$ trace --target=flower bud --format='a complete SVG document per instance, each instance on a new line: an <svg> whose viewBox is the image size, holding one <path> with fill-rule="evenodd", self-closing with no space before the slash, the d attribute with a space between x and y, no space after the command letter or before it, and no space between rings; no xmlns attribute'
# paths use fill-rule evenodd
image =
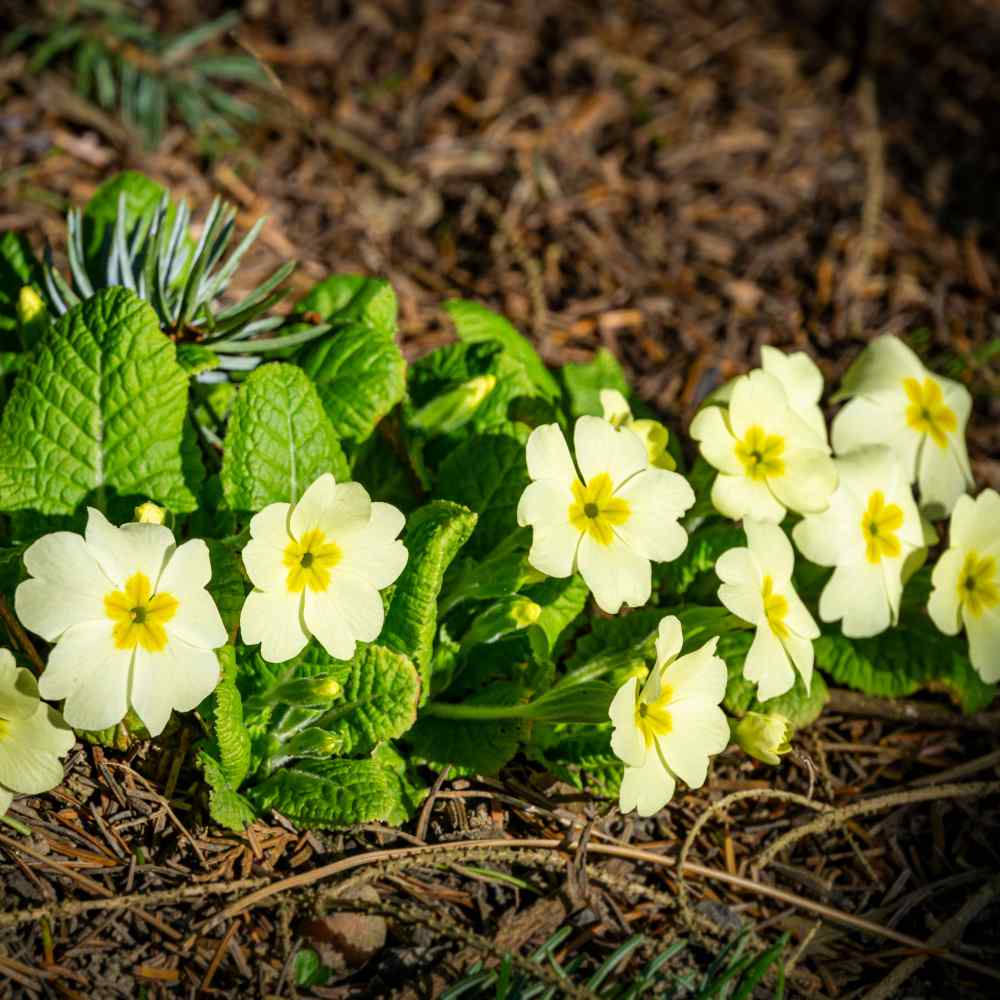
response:
<svg viewBox="0 0 1000 1000"><path fill-rule="evenodd" d="M340 735L332 733L318 727L308 727L294 734L284 746L284 753L292 757L302 757L325 758L339 752L343 745L343 739Z"/></svg>
<svg viewBox="0 0 1000 1000"><path fill-rule="evenodd" d="M472 418L479 407L496 385L496 376L492 374L484 374L473 378L433 399L414 414L410 422L413 427L420 430L444 434L456 430Z"/></svg>
<svg viewBox="0 0 1000 1000"><path fill-rule="evenodd" d="M748 712L734 727L733 736L742 749L751 756L764 763L775 765L780 764L780 756L790 751L793 728L787 718L777 713L767 714Z"/></svg>
<svg viewBox="0 0 1000 1000"><path fill-rule="evenodd" d="M462 641L462 647L467 648L479 644L492 643L512 633L529 627L537 621L541 613L541 607L526 597L515 595L511 597L501 599L487 608L474 619Z"/></svg>
<svg viewBox="0 0 1000 1000"><path fill-rule="evenodd" d="M26 285L21 287L16 304L16 312L22 343L26 349L38 340L49 324L49 315L45 302L34 288Z"/></svg>
<svg viewBox="0 0 1000 1000"><path fill-rule="evenodd" d="M644 441L647 449L647 454L650 465L671 471L676 470L676 463L671 455L666 451L669 438L669 433L666 427L660 422L649 419L634 420L629 426L631 430Z"/></svg>
<svg viewBox="0 0 1000 1000"><path fill-rule="evenodd" d="M156 524L160 525L164 524L166 516L165 510L150 501L146 501L134 509L134 520L139 523Z"/></svg>
<svg viewBox="0 0 1000 1000"><path fill-rule="evenodd" d="M264 692L249 699L247 704L249 708L256 709L276 705L286 705L296 707L324 707L342 695L342 685L332 675L318 675L313 677L293 679L276 685Z"/></svg>

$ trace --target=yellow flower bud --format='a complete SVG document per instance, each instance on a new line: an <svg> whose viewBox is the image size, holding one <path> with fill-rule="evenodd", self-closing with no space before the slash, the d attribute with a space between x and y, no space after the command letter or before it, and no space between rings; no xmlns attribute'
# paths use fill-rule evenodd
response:
<svg viewBox="0 0 1000 1000"><path fill-rule="evenodd" d="M766 714L749 712L736 724L733 735L736 741L745 752L759 761L772 765L780 764L780 756L790 751L793 728L787 718L779 714Z"/></svg>
<svg viewBox="0 0 1000 1000"><path fill-rule="evenodd" d="M22 326L27 326L46 313L46 308L43 298L30 286L23 286L20 290L17 303L17 317Z"/></svg>
<svg viewBox="0 0 1000 1000"><path fill-rule="evenodd" d="M134 518L136 522L163 525L166 518L166 511L162 508L150 501L147 501L136 507L134 511Z"/></svg>
<svg viewBox="0 0 1000 1000"><path fill-rule="evenodd" d="M537 604L529 599L525 598L512 605L510 612L513 621L519 629L528 627L537 621L541 613L541 607Z"/></svg>

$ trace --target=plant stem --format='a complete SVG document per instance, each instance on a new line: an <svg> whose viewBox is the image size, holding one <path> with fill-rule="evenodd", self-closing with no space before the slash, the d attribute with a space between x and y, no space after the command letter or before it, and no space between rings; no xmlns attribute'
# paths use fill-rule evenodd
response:
<svg viewBox="0 0 1000 1000"><path fill-rule="evenodd" d="M431 702L422 708L422 714L435 717L462 720L481 721L526 718L531 718L532 703L512 705L482 705L456 704L441 702Z"/></svg>

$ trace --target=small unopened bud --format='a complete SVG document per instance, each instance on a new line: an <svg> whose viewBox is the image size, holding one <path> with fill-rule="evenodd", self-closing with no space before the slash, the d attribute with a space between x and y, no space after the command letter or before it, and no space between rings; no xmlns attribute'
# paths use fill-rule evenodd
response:
<svg viewBox="0 0 1000 1000"><path fill-rule="evenodd" d="M332 675L321 675L310 678L300 678L280 683L260 694L252 697L247 701L247 706L254 710L273 705L286 705L296 707L324 707L342 695L342 685Z"/></svg>
<svg viewBox="0 0 1000 1000"><path fill-rule="evenodd" d="M134 511L134 520L140 523L155 524L160 525L164 524L166 516L166 511L162 508L150 501L147 501L136 507Z"/></svg>
<svg viewBox="0 0 1000 1000"><path fill-rule="evenodd" d="M598 395L602 406L603 418L609 422L616 428L629 425L632 421L632 414L626 398L617 390L611 389L602 389Z"/></svg>
<svg viewBox="0 0 1000 1000"><path fill-rule="evenodd" d="M420 430L447 433L455 430L470 420L484 400L494 388L496 384L496 376L492 374L485 374L473 378L432 400L415 413L410 422L412 426Z"/></svg>
<svg viewBox="0 0 1000 1000"><path fill-rule="evenodd" d="M22 286L19 293L17 304L17 317L22 326L28 326L39 318L47 313L46 305L40 295L30 286Z"/></svg>
<svg viewBox="0 0 1000 1000"><path fill-rule="evenodd" d="M529 599L525 598L512 605L510 613L511 618L517 627L523 629L535 623L538 619L541 613L541 607Z"/></svg>
<svg viewBox="0 0 1000 1000"><path fill-rule="evenodd" d="M541 613L541 607L526 597L516 595L500 599L475 617L461 643L466 649L474 645L491 643L520 630L528 628L537 621Z"/></svg>
<svg viewBox="0 0 1000 1000"><path fill-rule="evenodd" d="M284 752L288 755L294 757L314 757L325 758L339 752L343 745L343 739L340 735L332 733L318 727L309 727L293 735L285 745Z"/></svg>
<svg viewBox="0 0 1000 1000"><path fill-rule="evenodd" d="M734 727L733 736L742 749L751 756L764 763L775 765L780 764L780 756L790 751L793 728L787 718L777 713L767 714L748 712Z"/></svg>

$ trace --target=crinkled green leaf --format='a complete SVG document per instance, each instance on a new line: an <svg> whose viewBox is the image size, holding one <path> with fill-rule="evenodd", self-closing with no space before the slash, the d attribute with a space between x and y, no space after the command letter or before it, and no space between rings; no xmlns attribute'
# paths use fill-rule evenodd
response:
<svg viewBox="0 0 1000 1000"><path fill-rule="evenodd" d="M353 659L345 663L331 658L316 644L312 644L303 655L303 662L312 676L319 672L335 677L343 687L342 695L329 709L318 717L313 724L341 738L343 755L349 755L369 752L377 743L403 735L415 722L420 691L420 678L409 657L381 645L360 645Z"/></svg>
<svg viewBox="0 0 1000 1000"><path fill-rule="evenodd" d="M468 544L468 553L475 557L489 552L517 529L516 509L521 496L529 481L525 458L526 431L522 430L512 434L496 433L474 435L454 449L440 465L436 494L443 499L462 504L478 514L476 528Z"/></svg>
<svg viewBox="0 0 1000 1000"><path fill-rule="evenodd" d="M609 722L601 725L562 725L537 727L528 754L549 769L553 774L577 788L592 794L617 799L625 765L611 750L610 740L612 728Z"/></svg>
<svg viewBox="0 0 1000 1000"><path fill-rule="evenodd" d="M317 314L317 318L334 325L332 332L305 347L295 355L295 360L311 378L339 437L360 443L368 438L380 420L403 398L406 388L406 363L395 341L397 301L390 285L383 280L351 276L334 276L317 286L295 307L298 314Z"/></svg>
<svg viewBox="0 0 1000 1000"><path fill-rule="evenodd" d="M496 774L517 752L524 726L520 720L470 721L425 716L419 719L406 738L416 756L438 771L449 764L455 774ZM512 705L524 700L524 689L516 685L498 683L467 698L464 703L472 705Z"/></svg>
<svg viewBox="0 0 1000 1000"><path fill-rule="evenodd" d="M967 713L983 710L991 703L998 685L984 683L969 662L964 636L948 637L937 631L928 619L914 617L877 636L866 639L850 639L830 629L815 641L816 664L836 682L867 694L888 697L903 697L922 689L944 692Z"/></svg>
<svg viewBox="0 0 1000 1000"><path fill-rule="evenodd" d="M257 813L250 801L239 793L228 780L221 764L208 751L202 750L197 754L197 761L204 775L209 791L209 812L213 819L222 826L235 832L241 832L256 819Z"/></svg>
<svg viewBox="0 0 1000 1000"><path fill-rule="evenodd" d="M214 740L222 773L231 788L238 789L248 774L251 754L250 735L244 723L242 699L236 684L237 667L234 647L226 644L218 652L221 670L221 679L213 694L212 705L212 723Z"/></svg>
<svg viewBox="0 0 1000 1000"><path fill-rule="evenodd" d="M516 330L512 324L502 316L487 309L478 303L464 300L452 300L443 305L455 325L458 338L464 342L494 341L502 345L507 352L524 366L531 380L542 395L553 401L558 401L561 394L560 387L539 356L530 341Z"/></svg>
<svg viewBox="0 0 1000 1000"><path fill-rule="evenodd" d="M261 810L273 808L293 821L304 826L318 828L341 828L372 821L388 821L389 817L398 817L405 808L401 801L399 774L393 763L375 759L333 759L329 760L305 760L292 763L279 770L249 792L250 799Z"/></svg>
<svg viewBox="0 0 1000 1000"><path fill-rule="evenodd" d="M407 514L419 505L416 476L406 459L385 438L381 432L372 435L359 448L353 459L352 479L363 484L373 500L390 503Z"/></svg>
<svg viewBox="0 0 1000 1000"><path fill-rule="evenodd" d="M153 308L123 288L110 288L71 309L42 337L30 361L16 381L0 424L0 510L31 508L46 514L71 513L95 491L112 490L121 496L148 498L180 513L194 509L197 500L186 483L181 449L189 381L176 361L174 344L161 333Z"/></svg>
<svg viewBox="0 0 1000 1000"><path fill-rule="evenodd" d="M549 653L557 651L570 628L584 610L589 593L587 586L578 574L565 578L551 578L532 586L525 587L522 592L539 606L541 610L535 625L544 633Z"/></svg>
<svg viewBox="0 0 1000 1000"><path fill-rule="evenodd" d="M413 513L408 522L404 539L409 555L407 564L395 587L380 640L384 644L410 657L420 672L423 682L422 704L430 688L429 675L433 643L437 628L437 602L445 572L459 550L469 538L476 524L476 515L465 507L445 501L433 501Z"/></svg>
<svg viewBox="0 0 1000 1000"><path fill-rule="evenodd" d="M559 372L566 391L570 415L575 418L584 415L592 415L601 416L603 412L599 396L600 390L605 388L616 389L628 398L630 390L623 369L611 352L602 346L595 354L591 361L583 364L566 364Z"/></svg>
<svg viewBox="0 0 1000 1000"><path fill-rule="evenodd" d="M227 631L233 636L238 626L240 615L247 591L247 584L242 571L239 550L245 539L206 539L211 560L212 576L207 588L217 606Z"/></svg>
<svg viewBox="0 0 1000 1000"><path fill-rule="evenodd" d="M347 465L336 434L309 380L298 366L278 362L264 365L252 372L237 395L228 424L221 480L227 503L233 510L256 511L273 502L296 502L311 484L324 473L332 472L339 481L348 478Z"/></svg>
<svg viewBox="0 0 1000 1000"><path fill-rule="evenodd" d="M395 796L394 806L385 817L385 822L399 827L413 816L431 789L421 777L417 767L408 761L400 754L392 743L384 742L379 745L372 754L372 760L382 766L387 779L393 789Z"/></svg>

